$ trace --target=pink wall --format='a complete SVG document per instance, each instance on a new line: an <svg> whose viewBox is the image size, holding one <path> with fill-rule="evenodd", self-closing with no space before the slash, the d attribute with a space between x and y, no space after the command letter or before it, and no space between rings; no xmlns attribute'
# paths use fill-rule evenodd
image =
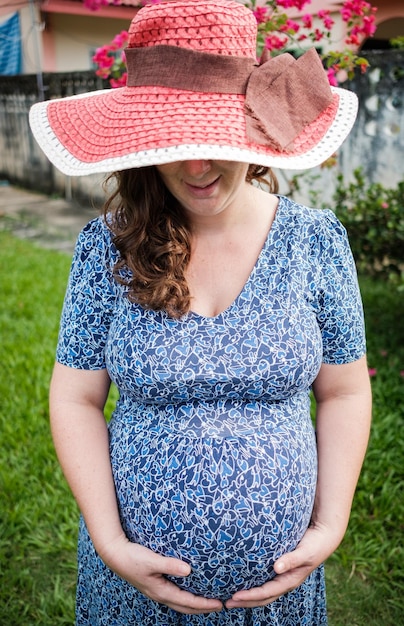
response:
<svg viewBox="0 0 404 626"><path fill-rule="evenodd" d="M51 21L49 17L46 21L48 26L43 30L42 35L43 64L43 72L53 72L57 71L56 62L56 58L55 45L54 38L51 26L50 27Z"/></svg>
<svg viewBox="0 0 404 626"><path fill-rule="evenodd" d="M41 7L42 12L71 14L76 15L91 15L92 12L87 9L82 2L78 2L74 0L46 0ZM132 19L136 10L133 6L125 6L112 5L102 7L95 12L94 15L100 17L105 17L125 19Z"/></svg>
<svg viewBox="0 0 404 626"><path fill-rule="evenodd" d="M11 14L27 5L27 0L8 0L4 1L0 3L4 6L0 6L0 17L7 14Z"/></svg>

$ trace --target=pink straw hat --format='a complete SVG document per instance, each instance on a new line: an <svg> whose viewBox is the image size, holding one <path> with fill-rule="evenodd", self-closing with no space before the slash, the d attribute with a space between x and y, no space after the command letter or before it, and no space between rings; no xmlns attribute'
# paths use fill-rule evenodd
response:
<svg viewBox="0 0 404 626"><path fill-rule="evenodd" d="M178 0L149 5L139 10L131 24L126 55L128 70L127 86L38 103L30 110L30 124L35 138L51 162L66 175L79 175L113 171L191 159L216 159L242 162L286 169L306 169L321 164L341 145L351 129L357 114L357 98L351 91L330 86L317 53L313 48L296 60L288 54L256 60L256 21L253 13L240 3L227 0Z"/></svg>

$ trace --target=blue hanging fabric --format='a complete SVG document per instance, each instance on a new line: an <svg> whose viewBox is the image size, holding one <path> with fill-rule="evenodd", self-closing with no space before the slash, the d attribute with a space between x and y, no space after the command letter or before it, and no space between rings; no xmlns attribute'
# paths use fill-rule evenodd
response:
<svg viewBox="0 0 404 626"><path fill-rule="evenodd" d="M15 75L21 73L21 63L22 59L21 48L21 41L20 20L19 13L17 12L0 24L0 75Z"/></svg>

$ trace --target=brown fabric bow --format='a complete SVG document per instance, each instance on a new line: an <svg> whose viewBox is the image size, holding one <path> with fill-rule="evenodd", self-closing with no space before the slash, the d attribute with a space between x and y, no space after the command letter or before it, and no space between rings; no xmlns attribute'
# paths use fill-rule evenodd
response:
<svg viewBox="0 0 404 626"><path fill-rule="evenodd" d="M127 87L160 86L205 93L244 94L245 98L246 130L250 141L258 144L269 145L282 152L292 148L294 139L332 103L332 94L325 71L316 50L312 48L297 59L287 53L271 58L268 53L264 54L259 65L251 58L204 53L173 46L158 45L149 47L125 49L128 72Z"/></svg>
<svg viewBox="0 0 404 626"><path fill-rule="evenodd" d="M245 103L246 111L247 135L249 139L259 144L269 144L281 152L293 147L293 140L332 103L332 94L327 77L317 52L313 48L297 59L286 53L280 55L273 58L264 58L259 66L252 72L247 86Z"/></svg>

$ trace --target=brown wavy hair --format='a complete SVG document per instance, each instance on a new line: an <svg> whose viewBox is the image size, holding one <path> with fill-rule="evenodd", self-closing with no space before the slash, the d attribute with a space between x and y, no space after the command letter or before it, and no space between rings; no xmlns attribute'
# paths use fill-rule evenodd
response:
<svg viewBox="0 0 404 626"><path fill-rule="evenodd" d="M113 236L113 241L121 256L113 268L114 277L119 283L128 286L128 298L147 309L164 310L172 317L180 317L189 311L191 298L185 276L191 253L191 229L185 212L180 204L165 186L155 166L115 172L108 177L106 184L115 183L115 188L104 205L104 216ZM272 194L278 191L277 180L271 169L250 164L246 178L247 182L257 181L261 185L265 185Z"/></svg>

